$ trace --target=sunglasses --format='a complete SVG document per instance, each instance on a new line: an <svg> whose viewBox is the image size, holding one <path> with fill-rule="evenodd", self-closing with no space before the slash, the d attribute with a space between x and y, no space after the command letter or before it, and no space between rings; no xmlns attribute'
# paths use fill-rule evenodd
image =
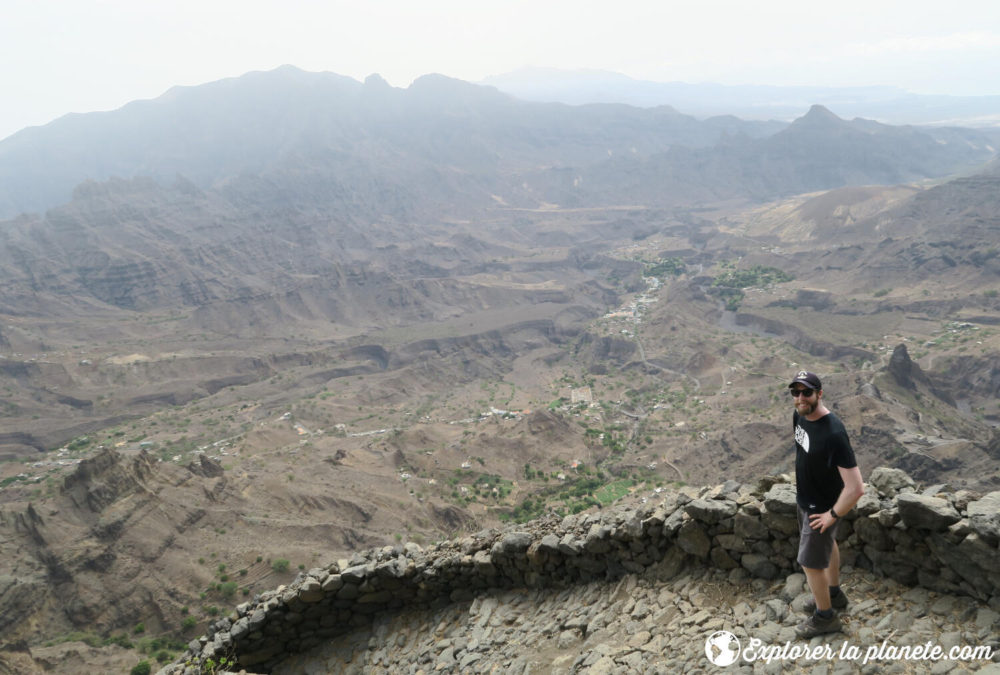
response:
<svg viewBox="0 0 1000 675"><path fill-rule="evenodd" d="M801 389L789 389L790 396L794 398L800 396L806 397L810 397L814 394L816 390L807 388Z"/></svg>

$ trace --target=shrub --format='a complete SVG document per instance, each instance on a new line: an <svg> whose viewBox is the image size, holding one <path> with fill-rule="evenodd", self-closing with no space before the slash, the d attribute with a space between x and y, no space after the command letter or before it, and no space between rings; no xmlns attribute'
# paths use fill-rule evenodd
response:
<svg viewBox="0 0 1000 675"><path fill-rule="evenodd" d="M194 616L188 615L183 619L182 624L182 630L186 632L191 630L197 625L197 621Z"/></svg>
<svg viewBox="0 0 1000 675"><path fill-rule="evenodd" d="M152 669L151 665L148 660L143 660L136 664L130 671L130 675L150 675Z"/></svg>
<svg viewBox="0 0 1000 675"><path fill-rule="evenodd" d="M686 266L684 262L681 258L669 258L662 259L655 263L646 265L644 275L650 277L664 277L668 275L678 276L686 271Z"/></svg>
<svg viewBox="0 0 1000 675"><path fill-rule="evenodd" d="M287 572L289 568L290 562L289 560L280 558L273 561L271 566L274 571L280 573Z"/></svg>
<svg viewBox="0 0 1000 675"><path fill-rule="evenodd" d="M90 646L105 646L113 644L117 645L125 649L131 649L135 646L125 634L120 634L118 635L106 637L100 644L93 644Z"/></svg>

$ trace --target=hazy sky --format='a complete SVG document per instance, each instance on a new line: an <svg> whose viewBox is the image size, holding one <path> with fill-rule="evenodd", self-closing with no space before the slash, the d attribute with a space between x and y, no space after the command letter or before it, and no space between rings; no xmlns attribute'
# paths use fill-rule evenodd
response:
<svg viewBox="0 0 1000 675"><path fill-rule="evenodd" d="M24 127L46 123L66 113L114 109L132 100L157 97L174 85L193 85L289 63L310 71L330 71L360 79L376 71L395 86L406 87L418 75L435 72L471 81L527 66L611 70L639 79L732 84L825 85L894 85L917 93L1000 94L1000 3L995 0L883 0L810 2L801 0L659 0L592 2L585 0L347 0L1 0L0 10L0 139Z"/></svg>

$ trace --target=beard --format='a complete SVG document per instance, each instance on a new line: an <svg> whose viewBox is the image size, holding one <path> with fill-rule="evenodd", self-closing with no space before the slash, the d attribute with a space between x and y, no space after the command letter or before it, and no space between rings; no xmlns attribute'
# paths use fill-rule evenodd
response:
<svg viewBox="0 0 1000 675"><path fill-rule="evenodd" d="M797 410L800 415L806 417L814 412L818 406L818 400L805 400L801 399L796 405Z"/></svg>

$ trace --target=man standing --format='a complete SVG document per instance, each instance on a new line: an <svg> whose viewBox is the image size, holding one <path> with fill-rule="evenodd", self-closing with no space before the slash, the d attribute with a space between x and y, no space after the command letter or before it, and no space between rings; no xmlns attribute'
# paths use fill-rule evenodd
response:
<svg viewBox="0 0 1000 675"><path fill-rule="evenodd" d="M796 485L800 538L797 562L803 567L813 598L805 607L810 616L796 627L796 635L802 639L841 630L841 624L833 608L844 609L848 603L846 594L840 589L839 572L840 559L836 536L839 519L853 507L864 493L862 478L844 426L840 419L824 406L821 380L812 372L799 371L788 387L794 402L793 425L796 448Z"/></svg>

